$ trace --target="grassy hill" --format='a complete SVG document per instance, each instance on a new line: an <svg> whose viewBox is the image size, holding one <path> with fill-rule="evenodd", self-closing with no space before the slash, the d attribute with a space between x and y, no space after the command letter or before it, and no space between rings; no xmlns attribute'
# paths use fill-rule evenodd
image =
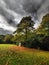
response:
<svg viewBox="0 0 49 65"><path fill-rule="evenodd" d="M37 50L35 49L31 49L23 47L19 47L14 45L4 44L0 44L0 65L49 65L49 52Z"/></svg>

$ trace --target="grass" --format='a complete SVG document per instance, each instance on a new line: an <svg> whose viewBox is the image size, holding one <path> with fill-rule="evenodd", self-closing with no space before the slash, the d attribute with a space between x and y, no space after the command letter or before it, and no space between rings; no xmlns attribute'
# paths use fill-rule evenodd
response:
<svg viewBox="0 0 49 65"><path fill-rule="evenodd" d="M0 65L49 65L49 52L37 50L35 49L31 49L22 47L14 46L16 45L4 44L0 44Z"/></svg>

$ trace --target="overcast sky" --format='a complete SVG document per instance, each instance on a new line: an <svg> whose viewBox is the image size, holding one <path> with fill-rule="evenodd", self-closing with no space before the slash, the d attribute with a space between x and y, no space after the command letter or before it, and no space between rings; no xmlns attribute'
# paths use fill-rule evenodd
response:
<svg viewBox="0 0 49 65"><path fill-rule="evenodd" d="M36 22L35 27L38 26L38 25L41 20L43 16L44 15L48 13L49 13L49 0L0 0L0 34L3 33L1 34L13 33L11 32L15 31L17 23L18 24L19 23L22 18L22 17L27 16L32 16L32 18L35 22L35 24Z"/></svg>

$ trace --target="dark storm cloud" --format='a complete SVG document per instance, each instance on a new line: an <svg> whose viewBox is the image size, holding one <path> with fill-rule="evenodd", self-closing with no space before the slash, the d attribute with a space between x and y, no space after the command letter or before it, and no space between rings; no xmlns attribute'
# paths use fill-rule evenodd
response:
<svg viewBox="0 0 49 65"><path fill-rule="evenodd" d="M4 17L5 17L5 19L8 25L9 24L11 26L16 27L16 24L20 21L23 16L30 16L28 15L32 16L33 20L34 18L34 21L38 20L36 21L41 21L42 16L46 14L47 13L49 13L49 0L0 0L0 15ZM37 24L37 23L36 22L36 24ZM5 25L6 25L6 24L5 23Z"/></svg>
<svg viewBox="0 0 49 65"><path fill-rule="evenodd" d="M38 11L45 2L47 0L24 0L23 4L23 8L26 12L31 14L35 19L38 19Z"/></svg>
<svg viewBox="0 0 49 65"><path fill-rule="evenodd" d="M38 15L42 13L42 11L44 11L44 8L46 9L47 8L48 10L49 4L46 4L49 3L49 0L3 0L6 3L6 7L4 7L4 8L2 7L4 10L5 11L4 14L5 16L9 19L10 18L10 19L13 19L14 18L14 15L9 13L11 11L15 12L15 14L21 15L21 16L25 16L25 15L32 15L34 17L35 16L35 19L37 16ZM8 10L10 10L8 13ZM5 12L6 12L6 15L5 15ZM44 6L44 8L42 8ZM4 8L6 8L5 10ZM47 6L47 7L46 7ZM5 11L6 10L6 11ZM41 10L41 11L40 11Z"/></svg>
<svg viewBox="0 0 49 65"><path fill-rule="evenodd" d="M17 15L18 13L18 17L20 14L21 19L23 16L30 15L35 19L39 19L37 18L42 14L44 14L42 12L44 11L45 13L45 9L49 10L48 9L49 5L49 0L4 0L4 1L7 5L6 4L7 9L14 11ZM9 16L8 20L9 18L13 19L14 18L13 15L9 15L8 18ZM42 7L43 7L43 8L42 9ZM40 10L41 10L41 11L40 12ZM8 14L9 14L9 13L8 12ZM17 19L17 16L16 17Z"/></svg>
<svg viewBox="0 0 49 65"><path fill-rule="evenodd" d="M49 0L45 0L44 4L42 5L41 6L39 10L38 11L38 17L41 22L42 17L48 13L49 13Z"/></svg>
<svg viewBox="0 0 49 65"><path fill-rule="evenodd" d="M43 16L48 13L49 13L49 0L23 0L22 7L24 11L28 14L30 14L33 18L33 19L36 23L37 25L36 26L39 24L39 21L41 21ZM38 24L37 24L37 23L38 23Z"/></svg>

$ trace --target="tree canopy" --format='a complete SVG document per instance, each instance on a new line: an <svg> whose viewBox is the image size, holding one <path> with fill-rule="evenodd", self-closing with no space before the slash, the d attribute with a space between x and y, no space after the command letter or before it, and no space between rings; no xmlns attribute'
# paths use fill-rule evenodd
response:
<svg viewBox="0 0 49 65"><path fill-rule="evenodd" d="M42 21L40 25L37 30L36 30L38 34L42 34L49 35L49 14L45 14L47 15L43 16Z"/></svg>

